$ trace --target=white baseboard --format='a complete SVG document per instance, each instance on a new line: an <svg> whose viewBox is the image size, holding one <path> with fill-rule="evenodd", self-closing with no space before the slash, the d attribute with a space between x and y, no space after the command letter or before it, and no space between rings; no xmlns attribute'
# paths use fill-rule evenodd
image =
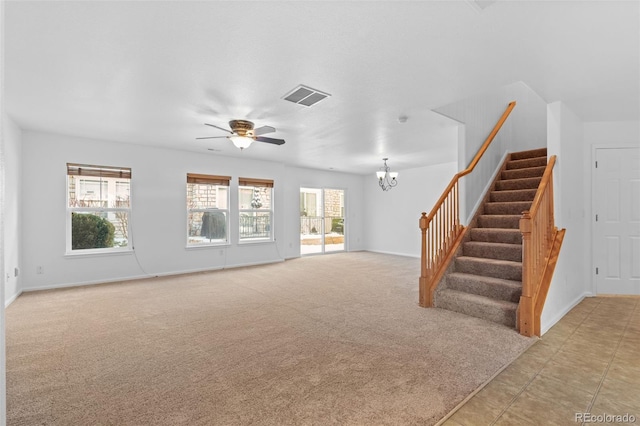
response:
<svg viewBox="0 0 640 426"><path fill-rule="evenodd" d="M562 310L549 321L541 325L541 337L554 325L559 321L572 309L576 306L586 297L591 297L593 296L591 292L584 292L571 302Z"/></svg>
<svg viewBox="0 0 640 426"><path fill-rule="evenodd" d="M44 286L26 288L22 290L26 292L64 288L111 283L123 281L129 281L152 278L164 276L173 276L204 272L211 272L226 269L230 269L268 264L284 262L284 259L276 259L274 260L242 263L238 264L207 268L201 268L186 270L165 272L152 274L139 275L123 277L115 277L111 279L86 281L71 283L56 284Z"/></svg>
<svg viewBox="0 0 640 426"><path fill-rule="evenodd" d="M22 294L22 290L18 292L18 293L6 300L5 301L5 308L6 308L12 303Z"/></svg>
<svg viewBox="0 0 640 426"><path fill-rule="evenodd" d="M420 259L421 256L419 255L405 253L393 252L389 251L373 250L369 249L367 250L363 250L361 251L366 251L376 253L392 255L405 257L416 258Z"/></svg>

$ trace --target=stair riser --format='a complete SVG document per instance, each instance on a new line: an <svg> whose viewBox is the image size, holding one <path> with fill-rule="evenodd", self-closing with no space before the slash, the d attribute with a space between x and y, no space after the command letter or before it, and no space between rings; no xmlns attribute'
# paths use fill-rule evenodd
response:
<svg viewBox="0 0 640 426"><path fill-rule="evenodd" d="M438 297L437 307L444 309L487 320L513 328L515 327L516 310L515 308L507 310L500 309L485 305L475 303L464 300L464 301L443 294Z"/></svg>
<svg viewBox="0 0 640 426"><path fill-rule="evenodd" d="M501 173L501 180L516 179L535 177L540 177L544 174L545 167L533 167L533 168L506 170Z"/></svg>
<svg viewBox="0 0 640 426"><path fill-rule="evenodd" d="M522 236L519 231L503 232L512 230L497 230L478 228L474 228L470 230L471 241L502 243L513 244L522 244Z"/></svg>
<svg viewBox="0 0 640 426"><path fill-rule="evenodd" d="M481 246L465 243L463 249L464 256L483 258L505 260L517 262L522 262L522 246L520 246L509 248L498 246L487 248Z"/></svg>
<svg viewBox="0 0 640 426"><path fill-rule="evenodd" d="M547 164L547 149L543 148L524 152L512 153L500 173L497 181L492 182L493 188L470 225L469 233L465 237L462 247L457 253L434 297L434 306L491 321L513 328L516 326L516 314L522 290L522 237L519 228L522 212L530 209Z"/></svg>
<svg viewBox="0 0 640 426"><path fill-rule="evenodd" d="M519 215L509 216L502 216L482 215L478 217L478 226L482 228L498 228L519 229L519 223L520 217Z"/></svg>
<svg viewBox="0 0 640 426"><path fill-rule="evenodd" d="M484 207L484 213L490 215L521 215L523 211L528 210L531 206L532 202L522 201L521 202L493 203L486 203Z"/></svg>
<svg viewBox="0 0 640 426"><path fill-rule="evenodd" d="M524 168L546 166L547 164L547 157L537 157L535 158L530 158L526 159L514 160L507 162L506 169L509 170Z"/></svg>
<svg viewBox="0 0 640 426"><path fill-rule="evenodd" d="M492 191L490 194L490 202L504 202L527 201L532 201L534 200L537 189L525 189L523 190L514 190Z"/></svg>
<svg viewBox="0 0 640 426"><path fill-rule="evenodd" d="M528 178L520 180L501 180L496 182L496 190L509 190L532 189L537 189L541 181L541 177L534 178Z"/></svg>
<svg viewBox="0 0 640 426"><path fill-rule="evenodd" d="M521 264L517 265L499 265L489 262L484 262L473 259L465 258L457 258L455 261L455 268L456 272L460 272L484 276L516 281L522 281L522 268Z"/></svg>
<svg viewBox="0 0 640 426"><path fill-rule="evenodd" d="M494 283L483 282L481 277L475 277L474 279L466 278L462 278L453 274L447 281L447 287L456 290L474 294L499 300L503 300L511 302L518 303L521 293L521 289L517 289L507 286L498 285Z"/></svg>

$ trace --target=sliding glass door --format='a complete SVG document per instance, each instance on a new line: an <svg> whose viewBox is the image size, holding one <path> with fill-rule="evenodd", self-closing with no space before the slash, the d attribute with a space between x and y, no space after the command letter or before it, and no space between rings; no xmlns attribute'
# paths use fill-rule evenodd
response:
<svg viewBox="0 0 640 426"><path fill-rule="evenodd" d="M344 190L316 188L300 188L300 242L302 255L327 253L345 250L345 218Z"/></svg>

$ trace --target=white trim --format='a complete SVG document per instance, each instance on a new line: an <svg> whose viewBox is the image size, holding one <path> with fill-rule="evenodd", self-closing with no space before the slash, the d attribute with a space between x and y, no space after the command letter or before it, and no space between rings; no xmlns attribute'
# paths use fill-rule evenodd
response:
<svg viewBox="0 0 640 426"><path fill-rule="evenodd" d="M350 225L348 222L348 217L347 194L348 192L346 187L326 186L319 187L311 185L300 185L298 191L298 205L300 205L302 189L317 190L317 194L320 194L321 200L322 216L320 218L322 222L322 229L321 233L322 237L321 252L302 254L298 257L321 254L329 254L345 252L349 252L349 243L350 239L347 231L350 230ZM325 248L326 244L325 231L325 190L342 191L343 201L343 207L344 211L342 216L343 224L343 250L336 250L327 252ZM298 246L301 250L301 216L298 216Z"/></svg>
<svg viewBox="0 0 640 426"><path fill-rule="evenodd" d="M599 149L620 149L639 148L638 144L622 144L616 145L595 143L591 145L591 156L589 166L589 172L591 176L590 183L591 187L589 192L591 200L589 204L590 211L588 218L591 224L588 244L591 248L590 265L589 273L591 292L592 294L597 296L597 286L595 272L596 257L595 253L596 249L594 244L595 228L594 212L595 210L595 182L596 176L595 171L596 151Z"/></svg>
<svg viewBox="0 0 640 426"><path fill-rule="evenodd" d="M65 175L66 182L65 186L66 192L65 200L66 204L66 216L65 221L66 225L65 244L65 256L75 254L72 245L72 213L84 214L85 212L92 213L112 213L123 212L127 214L127 236L132 235L132 201L133 197L131 184L133 178L106 178L107 188L108 193L111 186L109 179L113 179L113 185L117 186L118 181L114 179L126 180L129 184L129 203L128 207L108 207L109 197L107 200L107 207L73 207L69 206L69 192L70 176L67 171ZM127 237L127 245L124 247L115 247L95 249L85 249L90 251L99 250L104 252L111 251L117 251L132 250L133 245L131 238ZM120 169L119 167L103 166L96 166L101 168ZM78 184L83 176L80 175L74 175L78 177ZM76 189L76 195L79 191L79 185ZM84 255L90 254L85 251ZM101 183L103 178L99 177Z"/></svg>
<svg viewBox="0 0 640 426"><path fill-rule="evenodd" d="M360 250L369 252L376 253L391 255L406 257L420 259L421 255L410 254L406 253L392 252L388 251L376 250L366 249L368 250Z"/></svg>
<svg viewBox="0 0 640 426"><path fill-rule="evenodd" d="M501 169L503 164L507 157L510 153L510 151L506 151L499 162L497 167L492 176L491 176L481 194L469 216L464 223L465 226L469 224L473 218L476 212L481 205L487 193Z"/></svg>
<svg viewBox="0 0 640 426"><path fill-rule="evenodd" d="M218 197L220 188L223 187L227 189L227 195L226 200L227 208L212 207L200 208L189 208L189 185L197 185L193 183L187 182L185 194L186 202L187 206L186 211L186 248L201 247L204 245L196 243L189 244L189 215L194 212L223 212L225 215L226 236L225 240L215 243L205 243L204 246L211 246L230 245L230 218L231 214L230 210L231 202L231 190L230 185L206 184L197 184L198 185L207 185L215 187L216 193L216 205L218 202Z"/></svg>
<svg viewBox="0 0 640 426"><path fill-rule="evenodd" d="M245 245L249 245L270 244L275 244L277 240L273 239L260 238L258 239L248 239L240 240L237 244L238 247Z"/></svg>
<svg viewBox="0 0 640 426"><path fill-rule="evenodd" d="M564 309L559 312L550 320L541 325L541 336L542 336L576 306L586 297L594 297L594 294L588 292L584 292L580 295L570 303Z"/></svg>
<svg viewBox="0 0 640 426"><path fill-rule="evenodd" d="M5 302L5 308L6 308L12 303L21 295L23 291L21 289L19 292L7 300Z"/></svg>
<svg viewBox="0 0 640 426"><path fill-rule="evenodd" d="M82 286L117 283L123 281L130 281L167 276L174 276L205 272L212 272L221 270L277 263L285 262L285 259L275 259L273 260L242 263L238 264L207 268L202 268L180 271L175 271L123 277L117 277L107 280L96 280L61 284L57 284L38 287L25 288L21 291L29 292L65 288L69 288Z"/></svg>
<svg viewBox="0 0 640 426"><path fill-rule="evenodd" d="M191 250L195 250L211 248L215 249L216 248L226 248L231 247L231 244L228 242L221 243L223 242L219 243L210 243L195 245L196 244L192 245L185 246L185 250L189 251Z"/></svg>
<svg viewBox="0 0 640 426"><path fill-rule="evenodd" d="M85 250L78 249L72 252L66 252L63 257L69 259L78 258L106 256L129 255L134 254L134 250L131 248L124 248L120 249L116 248L105 248L103 249L83 249Z"/></svg>

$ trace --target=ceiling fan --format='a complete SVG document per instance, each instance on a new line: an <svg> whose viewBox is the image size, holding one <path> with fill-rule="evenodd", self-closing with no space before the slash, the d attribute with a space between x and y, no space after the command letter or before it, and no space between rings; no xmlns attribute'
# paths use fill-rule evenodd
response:
<svg viewBox="0 0 640 426"><path fill-rule="evenodd" d="M254 123L246 120L231 120L229 123L230 130L212 124L204 123L205 125L219 129L231 134L227 136L200 137L195 139L229 138L232 141L234 145L242 150L249 147L254 141L269 143L277 145L281 145L285 143L284 139L279 139L261 136L261 135L274 132L277 130L273 127L269 126L262 126L254 129Z"/></svg>

